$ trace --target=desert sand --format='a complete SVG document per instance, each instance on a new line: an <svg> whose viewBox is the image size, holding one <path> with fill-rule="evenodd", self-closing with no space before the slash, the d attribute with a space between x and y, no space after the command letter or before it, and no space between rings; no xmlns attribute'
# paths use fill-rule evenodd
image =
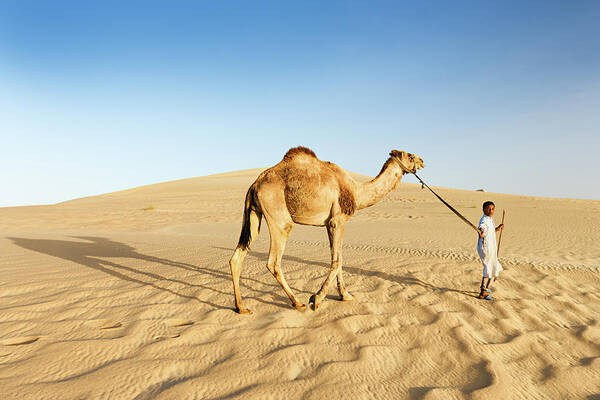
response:
<svg viewBox="0 0 600 400"><path fill-rule="evenodd" d="M228 262L239 238L245 192L261 170L256 169L157 184L45 206L0 208L0 398L5 399L212 399L225 398L266 399L398 399L450 399L454 398L519 399L600 398L600 201L531 197L441 188L438 192L476 224L484 200L496 202L495 222L500 223L502 209L508 210L500 257L505 268L495 288L493 303L476 299L482 270L476 252L476 235L427 191L415 184L402 183L381 202L357 213L347 225L343 248L346 285L355 298L354 302L338 302L335 284L318 310L295 311L277 282L265 267L270 237L265 224L242 269L242 296L252 315L236 315ZM296 225L286 248L282 266L288 282L303 302L318 290L328 270L330 256L326 229Z"/></svg>

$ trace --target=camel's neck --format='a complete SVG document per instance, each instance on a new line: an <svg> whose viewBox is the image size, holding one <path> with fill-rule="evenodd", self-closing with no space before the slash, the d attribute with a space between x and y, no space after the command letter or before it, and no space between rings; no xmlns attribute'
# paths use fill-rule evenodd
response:
<svg viewBox="0 0 600 400"><path fill-rule="evenodd" d="M371 206L381 200L387 193L396 188L403 175L401 167L391 158L387 160L378 176L369 182L363 184L358 186L357 207L358 209L362 209Z"/></svg>

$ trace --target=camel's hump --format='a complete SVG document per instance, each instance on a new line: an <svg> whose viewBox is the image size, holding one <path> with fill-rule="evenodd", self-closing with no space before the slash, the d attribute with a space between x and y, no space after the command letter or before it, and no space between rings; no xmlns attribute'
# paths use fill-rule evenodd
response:
<svg viewBox="0 0 600 400"><path fill-rule="evenodd" d="M315 153L310 149L302 146L300 146L289 149L285 155L284 154L283 160L287 160L287 161L291 160L295 157L301 155L309 156L314 158L317 159L317 157Z"/></svg>

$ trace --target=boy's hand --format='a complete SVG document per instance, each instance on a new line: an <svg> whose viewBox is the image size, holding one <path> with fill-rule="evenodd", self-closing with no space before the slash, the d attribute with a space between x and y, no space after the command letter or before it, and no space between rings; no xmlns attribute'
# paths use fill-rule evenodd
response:
<svg viewBox="0 0 600 400"><path fill-rule="evenodd" d="M483 238L484 237L483 230L482 228L479 228L478 233L480 238Z"/></svg>
<svg viewBox="0 0 600 400"><path fill-rule="evenodd" d="M496 231L501 230L504 228L504 224L500 224L496 229Z"/></svg>

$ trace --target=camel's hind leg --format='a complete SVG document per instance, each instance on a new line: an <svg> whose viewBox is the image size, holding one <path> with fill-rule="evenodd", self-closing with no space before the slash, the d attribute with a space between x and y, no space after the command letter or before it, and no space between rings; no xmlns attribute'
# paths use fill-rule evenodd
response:
<svg viewBox="0 0 600 400"><path fill-rule="evenodd" d="M293 227L293 223L290 216L289 218L280 218L284 220L276 221L267 214L265 214L265 218L267 221L269 227L270 237L270 249L267 263L267 267L281 286L291 301L293 306L299 311L303 311L306 309L306 305L298 301L288 284L281 268L281 262L287 239L288 239Z"/></svg>
<svg viewBox="0 0 600 400"><path fill-rule="evenodd" d="M253 240L257 238L260 228L260 223L262 215L256 211L252 210L249 212L250 234L248 244L239 243L233 255L229 262L232 276L234 291L236 311L241 314L248 314L252 312L248 309L243 307L239 284L242 265L245 257L248 251L248 246Z"/></svg>

